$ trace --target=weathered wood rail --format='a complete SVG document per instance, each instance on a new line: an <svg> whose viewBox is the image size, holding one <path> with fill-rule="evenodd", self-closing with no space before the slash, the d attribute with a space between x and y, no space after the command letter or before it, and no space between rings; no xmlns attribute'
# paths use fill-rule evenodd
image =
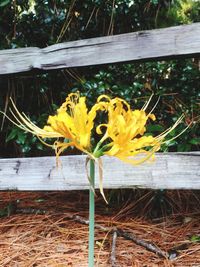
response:
<svg viewBox="0 0 200 267"><path fill-rule="evenodd" d="M48 70L65 68L70 67L76 67L103 64L130 61L141 61L153 59L155 60L162 59L193 56L200 56L200 23L193 23L195 24L153 30L136 32L118 35L102 37L57 44L42 49L34 47L4 50L0 51L0 74L7 74L28 71L34 69Z"/></svg>
<svg viewBox="0 0 200 267"><path fill-rule="evenodd" d="M37 48L23 48L0 51L0 75L22 72L37 69L45 70L58 69L69 67L76 67L119 62L153 60L183 57L189 57L200 56L200 23L194 23L194 24L147 31L137 32L119 35L95 38L53 45L43 49ZM121 163L118 159L104 157L104 188L132 188L137 187L141 188L168 189L200 189L200 152L192 152L190 153L158 153L155 163L151 164L146 163L137 167ZM61 157L63 167L56 169L55 157L32 158L0 159L0 190L61 190L86 189L89 185L85 171L85 156L68 156L66 157ZM98 188L98 180L96 186Z"/></svg>
<svg viewBox="0 0 200 267"><path fill-rule="evenodd" d="M159 189L163 188L168 189L195 189L200 188L200 152L192 152L188 153L157 153L155 163L148 163L138 166L133 166L122 162L115 158L103 157L104 180L103 180L104 188L148 188ZM62 167L56 167L56 162L55 157L25 158L1 159L0 164L0 190L21 190L25 191L54 190L79 190L88 189L89 185L86 174L85 167L85 162L86 156L61 156ZM96 188L98 188L98 179L96 183Z"/></svg>

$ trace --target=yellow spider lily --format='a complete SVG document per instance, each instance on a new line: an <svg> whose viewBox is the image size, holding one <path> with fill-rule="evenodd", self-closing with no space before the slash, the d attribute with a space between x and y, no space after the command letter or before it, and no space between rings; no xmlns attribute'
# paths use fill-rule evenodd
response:
<svg viewBox="0 0 200 267"><path fill-rule="evenodd" d="M105 95L100 96L89 112L87 108L85 97L80 97L78 93L70 93L65 101L57 111L57 114L48 118L47 125L42 129L35 125L24 113L20 113L12 101L14 109L11 113L15 119L9 119L20 128L35 135L45 144L55 149L57 159L62 152L70 146L73 146L87 154L94 160L101 157L103 155L114 156L125 162L136 165L140 164L149 159L153 159L155 151L158 151L166 135L178 125L182 121L182 117L170 128L160 135L156 137L149 135L145 135L146 129L146 124L148 119L155 120L155 116L151 113L147 114L146 110L151 98L141 110L131 110L130 106L127 102L120 98L116 98L112 99ZM96 132L101 136L99 141L94 147L91 143L92 135L95 129L94 122L98 111L103 111L107 116L106 123L99 124L96 128ZM98 159L100 186L100 191L105 199L103 192L102 175L102 164L100 159ZM50 145L41 140L45 138L56 138L56 141Z"/></svg>
<svg viewBox="0 0 200 267"><path fill-rule="evenodd" d="M114 156L121 160L135 165L140 164L154 156L154 152L158 151L166 135L178 125L182 119L182 117L170 128L160 135L156 137L144 135L146 131L146 124L148 119L155 120L154 114L146 114L146 109L151 99L151 98L141 110L131 110L130 106L127 102L120 98L116 98L112 99L105 95L101 95L89 112L86 105L86 97L80 97L78 93L72 93L67 96L65 101L57 111L57 114L48 118L47 125L42 129L37 126L23 113L21 114L13 103L14 111L11 111L15 121L9 119L20 128L37 136L43 142L41 139L48 138L55 138L57 139L51 147L55 148L56 154L58 156L66 149L70 146L74 146L81 151L87 154L93 159L98 158L103 155ZM107 112L107 118L106 123L99 124L96 128L96 132L102 136L96 146L92 147L91 141L94 128L94 121L98 111L102 111ZM139 159L135 157L141 155Z"/></svg>
<svg viewBox="0 0 200 267"><path fill-rule="evenodd" d="M69 145L72 145L84 152L90 154L92 153L91 138L91 132L93 128L94 124L94 120L96 116L96 113L100 105L94 105L89 112L86 105L86 97L81 97L76 93L69 95L66 100L57 111L57 114L53 116L49 116L47 123L50 125L43 127L48 132L54 131L60 133L60 135L66 139L70 140ZM57 147L60 146L60 152L65 149L68 143L59 142Z"/></svg>
<svg viewBox="0 0 200 267"><path fill-rule="evenodd" d="M111 99L107 96L100 96L97 102L105 102L103 106L107 105L108 119L108 123L100 124L97 128L97 133L103 136L99 143L99 148L103 155L114 156L125 162L130 163L136 165L140 164L149 159L153 157L155 152L159 150L160 146L163 142L165 136L181 122L182 116L175 124L175 125L162 134L156 137L150 136L145 136L147 119L155 120L156 119L154 114L146 114L147 103L143 109L139 110L131 110L130 105L124 100L119 98ZM102 133L104 128L104 134ZM135 157L139 155L139 158Z"/></svg>
<svg viewBox="0 0 200 267"><path fill-rule="evenodd" d="M53 116L49 116L46 126L42 129L37 126L23 113L21 114L16 107L12 100L11 100L14 108L11 112L15 120L10 119L14 124L20 128L37 136L44 143L41 139L48 138L57 138L53 145L48 145L55 148L56 154L58 156L67 148L70 146L74 146L78 149L93 157L92 153L91 138L91 133L94 126L94 120L96 116L97 111L103 108L103 103L98 103L93 106L89 112L86 105L86 97L80 97L78 93L73 93L69 94L65 101L57 111L57 114ZM60 139L65 141L59 141ZM65 142L66 139L69 142Z"/></svg>

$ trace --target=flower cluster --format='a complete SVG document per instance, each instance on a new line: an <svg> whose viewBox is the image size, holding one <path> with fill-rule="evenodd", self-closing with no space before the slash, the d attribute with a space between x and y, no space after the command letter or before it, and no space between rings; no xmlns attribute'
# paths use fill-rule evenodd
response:
<svg viewBox="0 0 200 267"><path fill-rule="evenodd" d="M155 120L154 114L145 112L149 102L140 110L132 110L129 104L121 98L111 98L106 95L101 95L89 111L86 104L86 97L79 96L79 93L72 93L67 96L65 101L57 111L56 115L49 116L47 124L43 129L36 126L24 113L20 113L13 102L14 111L11 111L14 118L12 122L20 128L37 136L40 140L46 144L42 139L51 138L55 139L54 143L50 146L55 149L57 157L66 149L70 146L73 146L87 154L94 159L98 158L103 155L114 156L125 162L136 165L142 163L147 160L153 158L155 152L158 151L166 135L173 129L174 129L181 120L181 118L170 128L161 135L154 137L150 135L145 135L147 119ZM96 115L103 112L105 121L98 123ZM92 143L94 133L99 137L99 141L95 144Z"/></svg>
<svg viewBox="0 0 200 267"><path fill-rule="evenodd" d="M89 111L86 104L86 97L82 97L77 93L72 93L67 96L65 101L57 111L56 115L49 117L46 126L42 129L35 125L24 113L20 113L12 101L14 109L11 111L14 118L12 122L20 128L37 136L43 143L48 144L41 139L51 138L55 139L54 143L50 146L55 149L57 157L68 147L73 146L87 154L94 159L98 158L103 155L114 156L125 162L136 165L153 158L155 152L158 151L165 137L171 130L175 128L182 118L179 119L173 126L163 133L158 136L154 137L150 135L145 135L147 119L156 120L154 114L145 112L149 102L140 110L132 110L129 104L121 98L111 98L106 95L101 95ZM97 114L102 112L104 113L105 121L99 123L95 121ZM92 144L93 134L98 135L99 140L96 144Z"/></svg>
<svg viewBox="0 0 200 267"><path fill-rule="evenodd" d="M61 153L69 147L72 146L88 155L92 162L97 161L99 169L99 189L105 201L107 202L103 191L103 171L101 159L100 157L104 155L112 156L116 157L125 162L130 164L137 165L154 158L154 153L159 150L161 145L164 141L165 136L171 131L183 120L181 116L174 125L158 136L154 137L146 133L146 126L148 119L155 120L155 115L146 112L150 99L141 110L132 110L129 104L121 98L111 98L106 95L101 95L89 111L86 104L86 97L79 96L79 93L72 93L67 96L65 101L53 116L49 116L47 123L44 128L40 128L31 121L24 113L20 113L12 100L13 109L10 110L14 119L8 118L10 121L20 128L37 136L42 143L53 148L58 159ZM55 139L52 144L47 143L46 139ZM88 177L92 190L94 190L90 177ZM99 120L103 117L103 121Z"/></svg>

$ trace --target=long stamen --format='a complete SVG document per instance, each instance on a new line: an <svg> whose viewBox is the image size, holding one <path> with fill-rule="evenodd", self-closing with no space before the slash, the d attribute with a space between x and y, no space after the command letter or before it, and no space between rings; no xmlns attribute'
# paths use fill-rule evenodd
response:
<svg viewBox="0 0 200 267"><path fill-rule="evenodd" d="M190 126L190 123L187 127L174 137L163 142L160 144L164 144L172 141L176 139L186 131Z"/></svg>
<svg viewBox="0 0 200 267"><path fill-rule="evenodd" d="M26 131L26 129L23 125L19 124L18 124L14 121L7 115L3 112L1 110L0 113L2 114L11 122L16 126L21 129Z"/></svg>
<svg viewBox="0 0 200 267"><path fill-rule="evenodd" d="M158 99L155 104L151 110L148 115L150 115L154 110L158 104L160 100L160 96L159 95Z"/></svg>
<svg viewBox="0 0 200 267"><path fill-rule="evenodd" d="M152 98L154 94L152 94L148 100L144 105L142 108L142 110L144 110L145 111L151 101Z"/></svg>
<svg viewBox="0 0 200 267"><path fill-rule="evenodd" d="M13 106L14 110L10 109L9 110L15 120L15 121L5 114L4 115L15 125L19 128L23 130L31 133L34 135L45 137L53 138L62 137L62 135L56 132L49 132L44 130L35 125L23 112L22 115L16 107L12 99L11 98L11 102ZM15 110L15 114L14 112Z"/></svg>

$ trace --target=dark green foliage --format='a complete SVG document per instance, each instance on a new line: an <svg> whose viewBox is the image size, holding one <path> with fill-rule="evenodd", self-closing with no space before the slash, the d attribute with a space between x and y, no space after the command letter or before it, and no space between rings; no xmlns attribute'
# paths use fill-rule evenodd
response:
<svg viewBox="0 0 200 267"><path fill-rule="evenodd" d="M168 138L172 138L183 129L193 120L198 121L199 111L199 90L200 86L199 59L181 59L170 61L154 62L87 67L74 69L45 72L33 72L10 75L0 77L1 96L0 101L0 109L8 112L9 95L14 98L19 109L24 112L41 127L45 124L49 114L53 114L69 92L78 90L89 99L90 107L99 95L104 93L125 98L135 108L141 108L146 100L154 93L149 112L160 96L160 100L154 111L157 117L157 122L148 125L147 132L158 134L174 123L181 114L185 113L185 123L179 126ZM199 3L191 0L162 1L158 0L138 0L134 1L128 0L104 1L96 0L74 1L62 1L26 0L10 1L2 0L0 4L0 49L31 46L43 47L60 42L128 32L169 26L199 21ZM0 136L0 152L2 156L40 155L52 153L35 138L12 125L7 120L3 120ZM163 145L163 150L178 151L198 150L200 145L198 124L196 124L175 140L171 140L167 145Z"/></svg>

